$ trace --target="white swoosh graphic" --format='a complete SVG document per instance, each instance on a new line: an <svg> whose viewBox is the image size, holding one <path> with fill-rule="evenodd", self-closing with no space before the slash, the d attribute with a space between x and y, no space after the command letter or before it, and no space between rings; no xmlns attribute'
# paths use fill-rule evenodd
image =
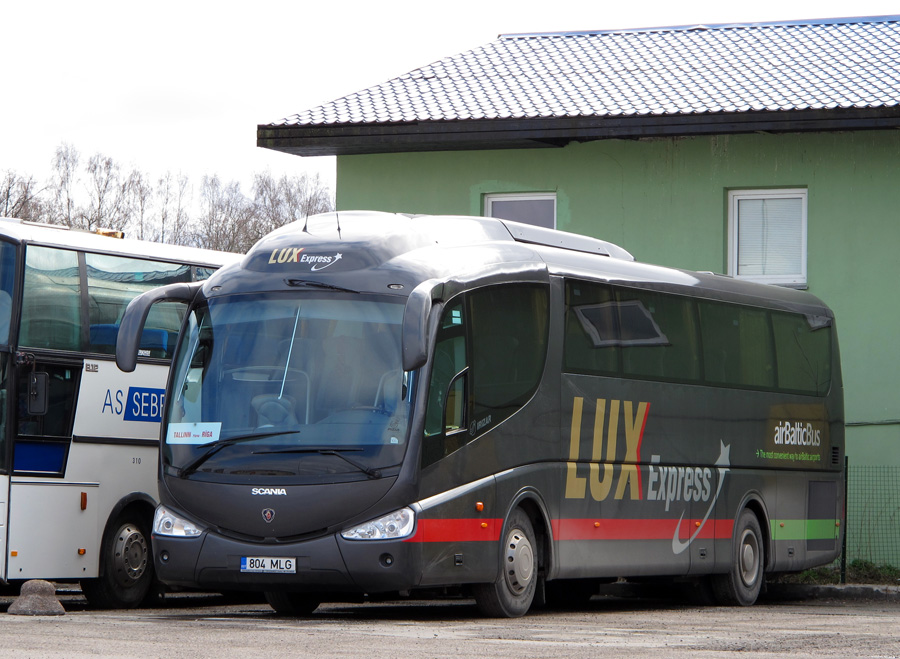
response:
<svg viewBox="0 0 900 659"><path fill-rule="evenodd" d="M342 254L338 253L333 259L333 260L323 265L317 264L312 265L310 269L311 272L316 272L331 266L332 265L342 258Z"/></svg>
<svg viewBox="0 0 900 659"><path fill-rule="evenodd" d="M729 471L730 461L730 445L726 446L720 439L720 455L715 464L718 472L718 483L716 492L705 515L702 520L700 525L686 542L679 541L679 533L684 514L682 513L675 530L672 543L672 548L675 555L679 554L685 551L701 532L713 510L722 488L725 474Z"/></svg>

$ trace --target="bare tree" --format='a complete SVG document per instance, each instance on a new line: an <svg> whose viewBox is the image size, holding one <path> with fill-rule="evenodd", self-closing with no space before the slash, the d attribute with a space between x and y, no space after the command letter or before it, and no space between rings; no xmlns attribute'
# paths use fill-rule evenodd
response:
<svg viewBox="0 0 900 659"><path fill-rule="evenodd" d="M239 183L233 181L227 185L223 185L217 176L204 176L201 185L201 216L197 224L195 236L197 246L222 251L246 252L254 241L252 231L253 208L251 203L240 191Z"/></svg>
<svg viewBox="0 0 900 659"><path fill-rule="evenodd" d="M70 145L64 143L56 149L53 161L53 173L49 187L52 194L47 220L51 223L62 224L68 226L75 226L77 219L78 211L75 199L75 187L78 177L77 173L80 155L77 149Z"/></svg>
<svg viewBox="0 0 900 659"><path fill-rule="evenodd" d="M188 211L191 201L190 188L188 178L182 174L174 175L168 171L157 183L156 192L159 211L157 233L151 238L157 242L186 245L191 243L190 219Z"/></svg>
<svg viewBox="0 0 900 659"><path fill-rule="evenodd" d="M131 219L129 204L129 178L121 176L121 167L111 158L98 153L90 158L86 169L89 176L88 189L88 203L80 218L81 228L92 230L98 228L106 228L123 231L127 229Z"/></svg>
<svg viewBox="0 0 900 659"><path fill-rule="evenodd" d="M38 221L42 219L42 205L36 183L33 177L21 176L12 170L8 170L0 181L0 216L17 218L25 220Z"/></svg>
<svg viewBox="0 0 900 659"><path fill-rule="evenodd" d="M322 182L318 175L311 177L306 174L293 177L283 176L276 181L269 172L255 174L253 190L254 197L253 201L256 218L254 230L257 239L267 233L288 223L302 220L313 214L333 210L333 202L328 188Z"/></svg>
<svg viewBox="0 0 900 659"><path fill-rule="evenodd" d="M283 176L277 179L269 172L255 174L251 199L243 194L237 182L223 183L218 176L204 176L196 205L192 197L193 189L187 176L168 172L153 184L146 174L135 168L125 173L114 159L97 153L80 169L81 156L73 146L63 143L56 150L53 161L53 173L47 186L40 190L32 177L23 177L12 171L0 178L0 213L87 229L106 228L124 231L142 239L173 244L196 245L221 250L246 252L261 236L288 223L303 220L309 215L332 210L334 206L333 194L317 175Z"/></svg>
<svg viewBox="0 0 900 659"><path fill-rule="evenodd" d="M154 191L146 175L134 168L128 176L125 187L125 191L127 199L128 214L131 219L132 229L139 240L151 240L156 232L153 219L150 213Z"/></svg>

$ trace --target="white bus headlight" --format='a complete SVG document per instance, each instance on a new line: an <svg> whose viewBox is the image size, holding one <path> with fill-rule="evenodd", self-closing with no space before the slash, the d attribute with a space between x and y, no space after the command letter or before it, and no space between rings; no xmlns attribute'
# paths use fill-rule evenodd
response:
<svg viewBox="0 0 900 659"><path fill-rule="evenodd" d="M200 535L202 531L198 526L174 514L162 506L158 506L155 513L153 525L153 532L159 535L182 537L191 537Z"/></svg>
<svg viewBox="0 0 900 659"><path fill-rule="evenodd" d="M369 540L398 539L408 537L413 533L415 525L415 512L409 508L402 509L376 519L345 530L340 535L346 540Z"/></svg>

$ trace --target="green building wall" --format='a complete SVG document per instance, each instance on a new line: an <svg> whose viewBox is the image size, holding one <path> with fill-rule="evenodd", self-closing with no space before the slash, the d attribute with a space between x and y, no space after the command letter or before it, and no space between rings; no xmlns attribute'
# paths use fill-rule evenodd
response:
<svg viewBox="0 0 900 659"><path fill-rule="evenodd" d="M806 188L808 192L808 288L835 310L842 354L846 407L848 456L853 465L900 465L900 280L900 130L832 133L763 134L597 141L547 149L439 152L342 156L337 159L337 208L421 213L482 215L484 194L503 192L556 192L558 229L596 236L623 246L641 261L694 270L727 271L727 191L752 188Z"/></svg>

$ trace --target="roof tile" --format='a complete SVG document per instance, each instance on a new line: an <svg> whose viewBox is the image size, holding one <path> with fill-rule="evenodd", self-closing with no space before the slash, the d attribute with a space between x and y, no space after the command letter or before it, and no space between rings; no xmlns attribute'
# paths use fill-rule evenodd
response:
<svg viewBox="0 0 900 659"><path fill-rule="evenodd" d="M284 126L448 121L531 117L669 115L744 112L748 109L786 111L813 108L889 107L900 104L900 16L791 23L709 26L619 31L506 35L482 47L437 61L388 81L270 124Z"/></svg>

